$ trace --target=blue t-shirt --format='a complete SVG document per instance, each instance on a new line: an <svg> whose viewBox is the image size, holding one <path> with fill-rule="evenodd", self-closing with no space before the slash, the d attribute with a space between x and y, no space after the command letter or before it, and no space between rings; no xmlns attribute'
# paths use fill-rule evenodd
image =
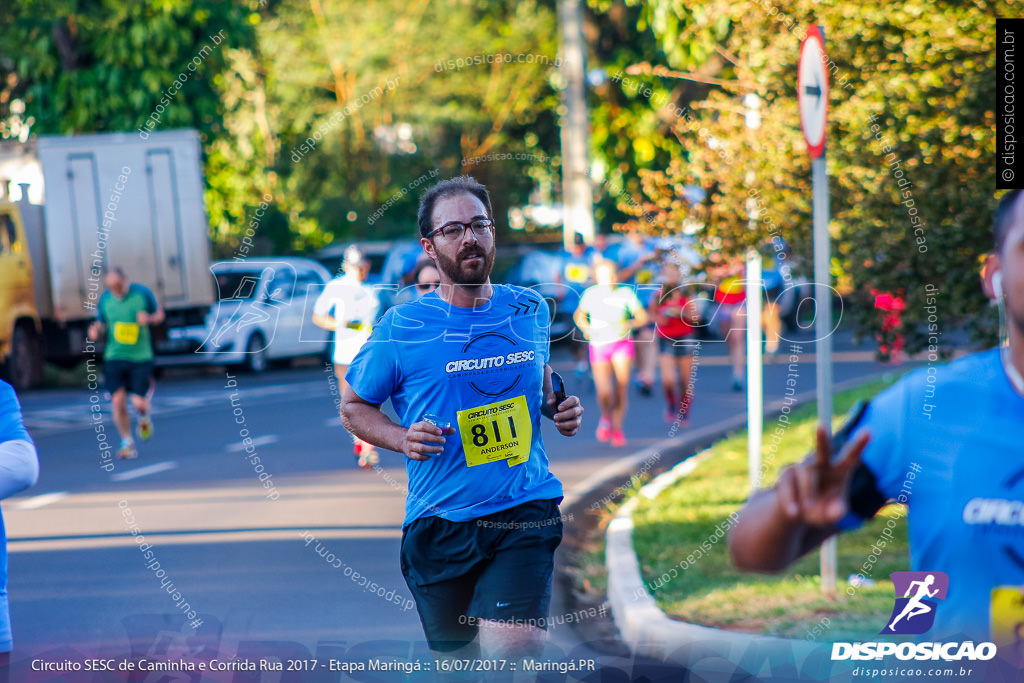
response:
<svg viewBox="0 0 1024 683"><path fill-rule="evenodd" d="M546 301L530 289L494 284L492 298L478 307L465 308L449 305L434 292L389 310L380 320L349 368L345 378L359 398L378 405L390 398L402 427L408 427L430 413L449 421L457 432L446 436L445 450L426 461L406 460L409 484L403 528L423 516L438 516L453 521L468 521L533 500L562 498L561 482L550 472L541 434L542 381L549 358L549 316ZM517 464L502 459L469 466L463 440L479 439L473 448L492 449L512 443L510 429L522 439L517 444L529 458ZM468 420L475 419L471 432L460 428L458 413ZM483 419L482 406L497 418L493 423ZM530 440L521 438L529 431Z"/></svg>
<svg viewBox="0 0 1024 683"><path fill-rule="evenodd" d="M627 240L621 244L617 253L617 260L619 271L625 270L634 266L656 253L653 243L649 240L644 240L642 244L638 245L629 240ZM635 272L629 279L623 279L623 284L647 284L656 280L658 275L658 267L656 263L648 263Z"/></svg>
<svg viewBox="0 0 1024 683"><path fill-rule="evenodd" d="M21 408L13 387L0 379L0 443L16 440L33 442L23 424ZM7 586L8 564L5 527L3 521L2 514L0 514L0 652L9 652L12 647L12 635L10 621Z"/></svg>
<svg viewBox="0 0 1024 683"><path fill-rule="evenodd" d="M851 440L866 429L872 437L863 454L863 461L876 477L879 491L890 499L907 503L911 570L916 571L942 571L949 576L947 599L938 602L934 624L924 637L928 640L959 639L989 640L990 591L997 586L1024 584L1024 398L1015 392L1001 364L998 349L970 355L949 364L915 370L872 400Z"/></svg>
<svg viewBox="0 0 1024 683"><path fill-rule="evenodd" d="M13 440L33 441L24 426L20 405L16 394L12 386L0 379L0 443Z"/></svg>
<svg viewBox="0 0 1024 683"><path fill-rule="evenodd" d="M577 255L570 251L562 251L560 255L562 261L561 274L562 281L565 288L565 296L559 304L562 310L569 313L575 312L583 292L594 283L593 265L598 258L597 252L592 248L588 247L582 255Z"/></svg>

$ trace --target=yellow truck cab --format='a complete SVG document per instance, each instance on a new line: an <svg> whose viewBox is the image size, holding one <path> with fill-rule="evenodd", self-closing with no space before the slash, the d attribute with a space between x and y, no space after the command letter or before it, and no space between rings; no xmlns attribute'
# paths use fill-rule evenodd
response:
<svg viewBox="0 0 1024 683"><path fill-rule="evenodd" d="M40 321L36 306L32 261L18 204L0 198L0 317L0 358L6 359L7 374L14 386L19 387L31 386L41 380L42 360L39 343Z"/></svg>
<svg viewBox="0 0 1024 683"><path fill-rule="evenodd" d="M157 365L188 361L200 343L177 333L203 323L214 301L208 222L204 205L200 137L195 130L151 132L145 139L131 132L69 136L43 136L23 142L0 141L0 369L18 389L30 388L42 379L42 361L73 368L90 352L100 353L103 344L89 345L86 334L104 289L104 274L111 265L121 267L130 281L149 288L166 313L165 322L151 330Z"/></svg>

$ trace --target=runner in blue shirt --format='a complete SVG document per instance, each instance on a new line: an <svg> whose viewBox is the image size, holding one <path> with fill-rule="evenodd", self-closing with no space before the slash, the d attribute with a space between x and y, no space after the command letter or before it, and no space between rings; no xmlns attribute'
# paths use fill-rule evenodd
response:
<svg viewBox="0 0 1024 683"><path fill-rule="evenodd" d="M7 498L35 484L38 477L38 456L33 442L23 424L20 406L13 388L0 379L0 499ZM8 604L7 579L8 564L7 559L6 530L0 513L0 672L7 666L12 645L12 636Z"/></svg>
<svg viewBox="0 0 1024 683"><path fill-rule="evenodd" d="M540 425L541 414L552 419L561 435L572 436L579 431L583 409L574 395L556 404L549 365L548 309L542 296L523 288L492 284L489 278L495 255L494 227L488 190L469 176L442 181L422 196L419 214L421 244L440 271L440 288L417 300L392 308L381 319L348 370L342 413L344 424L353 434L384 449L405 453L409 482L400 561L432 650L468 657L538 656L543 649L553 573L553 554L561 539L561 484L549 471ZM379 406L390 397L399 422L383 415Z"/></svg>
<svg viewBox="0 0 1024 683"><path fill-rule="evenodd" d="M653 282L657 275L657 266L658 254L651 241L647 240L639 230L634 229L628 233L627 238L620 246L616 254L620 280L624 284L632 285Z"/></svg>
<svg viewBox="0 0 1024 683"><path fill-rule="evenodd" d="M556 277L556 282L562 285L558 305L564 313L575 314L583 292L594 283L594 266L597 259L597 251L586 245L583 235L577 232L573 237L573 244L570 250L561 253L562 267ZM581 378L587 374L587 364L584 359L587 346L585 337L577 326L570 338L570 349L576 365L575 370L576 375Z"/></svg>
<svg viewBox="0 0 1024 683"><path fill-rule="evenodd" d="M1024 576L1024 379L1024 201L1021 190L1005 195L995 217L994 246L984 269L984 288L1001 310L1005 340L1000 347L964 357L945 366L932 366L912 372L874 398L861 416L842 455L833 462L827 431L819 429L816 455L783 471L775 487L751 497L729 539L736 565L751 570L776 571L785 567L838 531L858 526L889 500L907 504L911 570L946 573L949 581L946 599L937 606L934 623L927 633L928 641L959 640L987 641L1001 634L990 632L990 622L1024 623L1024 609L1020 608ZM929 344L938 345L937 325L931 325ZM939 291L925 286L930 297Z"/></svg>

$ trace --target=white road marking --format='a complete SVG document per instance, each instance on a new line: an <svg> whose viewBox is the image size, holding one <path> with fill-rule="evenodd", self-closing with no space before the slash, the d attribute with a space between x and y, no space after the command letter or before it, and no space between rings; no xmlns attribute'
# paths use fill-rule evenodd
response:
<svg viewBox="0 0 1024 683"><path fill-rule="evenodd" d="M158 463L127 471L114 474L110 477L114 481L125 481L137 479L142 477L177 468L177 463L172 461Z"/></svg>
<svg viewBox="0 0 1024 683"><path fill-rule="evenodd" d="M70 425L77 426L87 424L81 421L77 422L66 420L50 420L27 418L24 421L24 425L28 428L34 430L47 430L64 428Z"/></svg>
<svg viewBox="0 0 1024 683"><path fill-rule="evenodd" d="M253 438L251 441L252 446L258 447L275 443L279 440L279 437L275 435L269 435ZM229 444L224 448L228 452L239 452L245 450L249 445L240 441Z"/></svg>
<svg viewBox="0 0 1024 683"><path fill-rule="evenodd" d="M90 410L79 398L67 397L65 406L54 408L23 408L24 422L34 430L49 433L65 432L91 427L93 423ZM162 417L224 404L232 392L226 389L202 389L192 390L175 388L175 392L184 391L188 393L161 394L156 398L152 412L153 416ZM279 385L243 387L239 396L244 400L253 399L253 403L265 404L285 396L295 396L298 400L315 396L318 389L327 390L328 384L323 378ZM102 402L102 413L105 418L110 416L109 397Z"/></svg>
<svg viewBox="0 0 1024 683"><path fill-rule="evenodd" d="M181 396L179 397L173 397L161 398L159 404L167 405L180 408L184 408L199 407L204 405L204 401L193 396Z"/></svg>
<svg viewBox="0 0 1024 683"><path fill-rule="evenodd" d="M40 508L55 502L67 496L67 492L62 491L60 492L53 492L32 497L19 502L13 506L14 509L21 510L30 510Z"/></svg>

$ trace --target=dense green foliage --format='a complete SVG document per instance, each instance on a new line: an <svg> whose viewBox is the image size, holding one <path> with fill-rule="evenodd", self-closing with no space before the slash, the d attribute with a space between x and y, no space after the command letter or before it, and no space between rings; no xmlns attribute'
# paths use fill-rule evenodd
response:
<svg viewBox="0 0 1024 683"><path fill-rule="evenodd" d="M339 239L412 235L417 195L433 177L469 172L491 186L499 218L513 205L560 200L558 26L556 0L416 0L239 0L228 2L193 0L9 0L0 11L0 137L56 134L192 127L203 134L208 211L217 254L231 253L262 197L271 198L257 237L262 254L307 250ZM595 212L602 231L634 221L648 231L677 233L687 221L702 224L706 252L732 256L778 232L793 248L797 263L810 257L810 169L796 109L796 66L802 32L811 24L823 25L833 69L828 138L834 274L844 295L858 302L866 332L879 327L870 291L904 293L904 332L912 332L924 318L924 284L936 284L943 327L950 330L986 309L977 284L978 257L986 250L993 199L994 73L993 16L1012 14L1006 1L904 3L732 0L590 0L585 20ZM746 128L744 95L760 97L761 128ZM748 230L748 193L760 190L760 228ZM696 208L683 198L684 186L703 187L708 199Z"/></svg>
<svg viewBox="0 0 1024 683"><path fill-rule="evenodd" d="M217 252L230 253L260 200L269 194L273 208L260 223L261 250L276 253L320 246L337 238L407 236L413 233L416 197L429 178L470 171L493 189L497 214L525 202L538 181L553 187L558 164L556 15L553 2L354 2L343 0L292 0L248 3L150 0L134 3L75 1L40 3L18 0L0 12L0 75L7 77L0 95L0 120L10 120L14 100L23 101L35 135L135 130L143 125L181 72L190 76L161 114L155 129L194 127L203 133L208 207ZM186 66L219 30L224 40L190 73ZM387 211L371 224L368 218L391 198Z"/></svg>
<svg viewBox="0 0 1024 683"><path fill-rule="evenodd" d="M841 291L859 304L861 322L877 331L881 317L872 310L871 290L903 294L906 304L902 327L914 348L924 340L915 334L926 319L924 286L931 283L941 290L936 304L943 329L953 329L986 308L978 283L979 257L991 247L990 228L995 176L991 150L994 144L995 63L993 17L1007 14L1006 2L821 3L814 0L734 2L710 0L695 7L668 0L648 0L641 15L661 41L668 68L681 72L695 71L713 55L725 58L719 70L701 75L718 79L707 96L678 104L690 107L674 128L683 148L664 169L643 173L644 194L634 200L633 214L650 213L636 224L658 231L677 232L687 218L705 223L705 249L735 255L772 237L772 226L808 263L811 249L810 163L800 129L796 98L796 70L801 38L810 24L824 26L832 87L829 98L828 147L834 271ZM649 86L656 93L675 79L654 75L637 75L620 83L629 94ZM761 127L755 131L746 127L744 96L752 92L760 98ZM681 187L696 184L708 191L708 202L694 209L681 198ZM749 230L747 197L754 190L761 191L758 229ZM684 49L677 45L684 34L691 44Z"/></svg>

